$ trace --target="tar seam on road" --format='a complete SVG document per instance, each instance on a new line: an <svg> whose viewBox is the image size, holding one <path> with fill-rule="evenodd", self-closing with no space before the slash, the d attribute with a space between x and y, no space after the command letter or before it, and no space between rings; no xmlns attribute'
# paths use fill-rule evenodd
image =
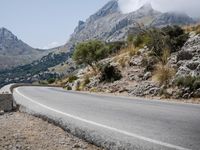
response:
<svg viewBox="0 0 200 150"><path fill-rule="evenodd" d="M69 114L63 112L50 107L35 101L32 99L24 95L18 91L18 88L14 90L16 91L16 92L23 97L28 100L31 101L31 102L36 104L47 109L55 112L66 116L71 118L77 120L93 125L107 129L112 131L117 132L121 134L125 134L124 135L139 139L144 141L152 143L169 148L171 148L179 150L189 150L189 149L182 147L167 143L160 141L159 141L142 136L138 135L139 134L130 133L126 131L125 131L115 128L92 121L85 119Z"/></svg>

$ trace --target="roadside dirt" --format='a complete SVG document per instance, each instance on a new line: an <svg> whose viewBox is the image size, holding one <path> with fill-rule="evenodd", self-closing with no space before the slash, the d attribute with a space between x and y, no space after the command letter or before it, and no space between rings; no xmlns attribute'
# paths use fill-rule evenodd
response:
<svg viewBox="0 0 200 150"><path fill-rule="evenodd" d="M0 150L101 150L101 148L99 148L86 142L75 137L66 132L60 128L41 119L24 113L16 112L12 112L14 113L7 113L3 115L0 115Z"/></svg>

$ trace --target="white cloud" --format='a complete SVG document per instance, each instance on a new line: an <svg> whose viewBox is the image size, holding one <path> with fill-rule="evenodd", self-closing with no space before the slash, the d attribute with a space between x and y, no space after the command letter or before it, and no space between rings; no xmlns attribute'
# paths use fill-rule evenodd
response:
<svg viewBox="0 0 200 150"><path fill-rule="evenodd" d="M150 1L154 9L164 12L169 11L173 11L184 12L191 16L196 17L200 17L200 11L199 6L200 8L200 0L119 0L119 4L121 9L124 13L130 12L136 10L146 3Z"/></svg>
<svg viewBox="0 0 200 150"><path fill-rule="evenodd" d="M148 0L119 0L119 4L121 9L124 13L126 13L134 11L138 9L143 5L148 2L150 1Z"/></svg>
<svg viewBox="0 0 200 150"><path fill-rule="evenodd" d="M54 48L61 45L60 44L59 42L51 42L51 43L41 48L43 49L47 49Z"/></svg>

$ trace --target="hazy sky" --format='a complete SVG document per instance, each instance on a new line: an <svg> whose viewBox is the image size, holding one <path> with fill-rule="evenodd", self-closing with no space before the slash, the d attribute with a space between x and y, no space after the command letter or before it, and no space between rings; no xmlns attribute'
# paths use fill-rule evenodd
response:
<svg viewBox="0 0 200 150"><path fill-rule="evenodd" d="M78 20L85 20L89 16L95 12L105 4L109 0L0 0L0 27L5 27L10 30L21 39L28 44L33 47L42 48L52 47L66 43L67 39L68 39L70 34L73 33L74 28L78 25Z"/></svg>
<svg viewBox="0 0 200 150"><path fill-rule="evenodd" d="M0 27L5 27L12 31L16 35L25 42L31 46L37 48L46 48L53 47L64 44L68 40L69 36L77 25L79 20L84 20L103 6L103 5L110 0L0 0L0 6L1 4L0 13ZM146 2L150 1L155 9L163 11L170 11L174 10L179 11L183 11L187 13L192 16L200 16L200 0L119 0L121 8L124 12L129 12L134 10L138 8Z"/></svg>

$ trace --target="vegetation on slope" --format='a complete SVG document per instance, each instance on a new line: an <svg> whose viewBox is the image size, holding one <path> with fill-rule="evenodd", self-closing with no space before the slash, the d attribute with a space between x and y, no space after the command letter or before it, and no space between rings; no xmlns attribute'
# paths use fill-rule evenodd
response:
<svg viewBox="0 0 200 150"><path fill-rule="evenodd" d="M66 61L70 56L70 54L68 53L63 53L57 54L51 53L46 56L44 56L41 60L35 61L33 63L22 66L17 67L12 69L2 70L0 72L0 87L6 84L12 83L25 82L31 83L32 82L36 81L49 79L58 77L58 75L54 73L50 73L48 72L48 68L52 67ZM51 82L53 81L48 81Z"/></svg>

